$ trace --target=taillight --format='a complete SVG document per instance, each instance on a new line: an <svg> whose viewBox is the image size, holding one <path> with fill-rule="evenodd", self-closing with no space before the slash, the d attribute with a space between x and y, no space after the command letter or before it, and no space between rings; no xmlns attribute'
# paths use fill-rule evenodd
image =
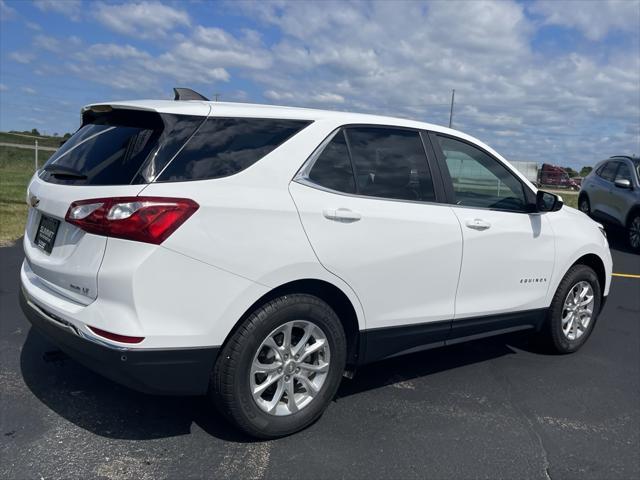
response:
<svg viewBox="0 0 640 480"><path fill-rule="evenodd" d="M194 213L200 206L191 199L155 197L116 197L84 200L72 203L65 217L67 222L77 226L88 233L155 244L160 244L167 238Z"/></svg>

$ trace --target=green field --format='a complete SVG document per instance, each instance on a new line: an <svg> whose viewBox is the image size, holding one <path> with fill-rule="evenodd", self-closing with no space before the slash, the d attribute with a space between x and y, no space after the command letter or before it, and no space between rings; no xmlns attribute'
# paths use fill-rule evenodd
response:
<svg viewBox="0 0 640 480"><path fill-rule="evenodd" d="M39 146L59 148L62 137L42 136L34 136L27 134L23 134L4 132L0 132L0 143L8 143L23 144L33 146L36 139Z"/></svg>
<svg viewBox="0 0 640 480"><path fill-rule="evenodd" d="M557 194L561 196L563 200L565 205L578 209L578 192L569 190L558 190L542 188L540 189L551 192Z"/></svg>
<svg viewBox="0 0 640 480"><path fill-rule="evenodd" d="M34 172L34 154L33 150L0 146L0 246L9 245L22 236L27 213L26 196L26 187ZM39 158L40 166L46 161L52 153L48 151L39 151Z"/></svg>

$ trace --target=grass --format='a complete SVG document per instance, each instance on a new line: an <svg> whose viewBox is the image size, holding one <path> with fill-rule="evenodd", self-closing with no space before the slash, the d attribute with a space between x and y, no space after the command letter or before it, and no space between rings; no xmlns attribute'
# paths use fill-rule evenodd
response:
<svg viewBox="0 0 640 480"><path fill-rule="evenodd" d="M548 189L543 187L540 189L547 191L557 194L561 196L563 200L565 205L578 209L578 192L569 190L556 190Z"/></svg>
<svg viewBox="0 0 640 480"><path fill-rule="evenodd" d="M26 187L34 172L34 153L30 150L0 146L0 246L6 246L10 245L23 234L28 209L26 202ZM52 152L40 151L39 156L40 165L46 161Z"/></svg>
<svg viewBox="0 0 640 480"><path fill-rule="evenodd" d="M62 137L40 136L36 137L25 134L18 134L6 132L0 132L0 143L8 143L23 144L33 146L35 140L38 140L39 147L40 146L59 148Z"/></svg>

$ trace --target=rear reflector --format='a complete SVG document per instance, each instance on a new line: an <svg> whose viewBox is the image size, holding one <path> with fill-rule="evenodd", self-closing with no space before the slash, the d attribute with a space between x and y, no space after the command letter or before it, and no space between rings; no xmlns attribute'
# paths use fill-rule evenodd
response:
<svg viewBox="0 0 640 480"><path fill-rule="evenodd" d="M167 238L194 213L200 206L191 199L156 197L116 197L84 200L72 203L66 215L65 220L89 233L155 244L160 244Z"/></svg>
<svg viewBox="0 0 640 480"><path fill-rule="evenodd" d="M93 332L98 335L105 338L122 343L136 344L142 342L144 339L144 337L139 337L127 336L113 333L102 330L95 327L87 327Z"/></svg>

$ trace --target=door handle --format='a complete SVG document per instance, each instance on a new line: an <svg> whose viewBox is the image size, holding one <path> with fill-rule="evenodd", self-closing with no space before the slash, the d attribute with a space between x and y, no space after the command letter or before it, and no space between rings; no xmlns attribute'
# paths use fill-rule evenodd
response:
<svg viewBox="0 0 640 480"><path fill-rule="evenodd" d="M481 219L476 218L476 219L466 221L466 226L469 228L480 231L488 229L492 226L491 225L490 223Z"/></svg>
<svg viewBox="0 0 640 480"><path fill-rule="evenodd" d="M358 221L362 218L361 214L345 208L339 208L337 209L325 209L323 212L323 216L327 219L344 223L350 223Z"/></svg>

